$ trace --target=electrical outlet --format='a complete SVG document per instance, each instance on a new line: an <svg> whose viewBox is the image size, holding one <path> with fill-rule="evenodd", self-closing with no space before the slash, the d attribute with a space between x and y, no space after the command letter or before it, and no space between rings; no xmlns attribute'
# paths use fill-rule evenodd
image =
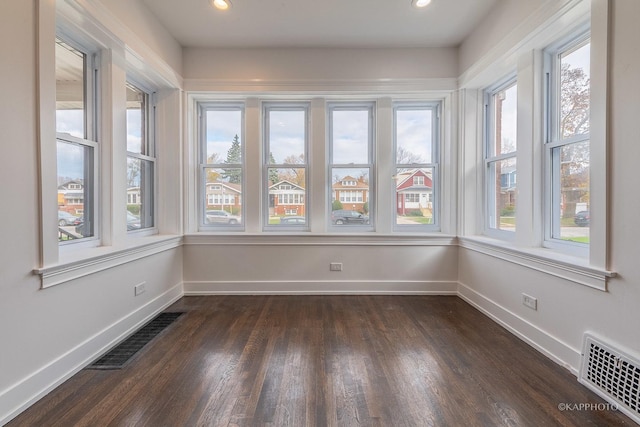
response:
<svg viewBox="0 0 640 427"><path fill-rule="evenodd" d="M535 298L529 295L523 293L522 296L522 304L534 310L537 310L537 298Z"/></svg>
<svg viewBox="0 0 640 427"><path fill-rule="evenodd" d="M135 285L134 290L134 295L137 296L145 292L146 290L146 282L142 282L137 285Z"/></svg>
<svg viewBox="0 0 640 427"><path fill-rule="evenodd" d="M342 268L343 264L341 263L336 262L332 262L331 264L330 262L330 271L342 271Z"/></svg>

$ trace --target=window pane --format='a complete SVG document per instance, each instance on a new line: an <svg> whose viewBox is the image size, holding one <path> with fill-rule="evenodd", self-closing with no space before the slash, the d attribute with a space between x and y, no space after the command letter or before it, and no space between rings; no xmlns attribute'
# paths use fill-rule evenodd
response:
<svg viewBox="0 0 640 427"><path fill-rule="evenodd" d="M93 181L92 177L93 165L93 148L60 140L57 140L58 200L58 219L59 241L73 240L94 235L94 231L92 191Z"/></svg>
<svg viewBox="0 0 640 427"><path fill-rule="evenodd" d="M230 109L226 110L206 110L206 160L202 163L215 164L219 164L226 163L238 165L242 163L242 157L243 153L242 146L242 111L239 109Z"/></svg>
<svg viewBox="0 0 640 427"><path fill-rule="evenodd" d="M369 160L370 128L369 123L370 109L356 110L337 110L335 109L331 111L332 164L368 164Z"/></svg>
<svg viewBox="0 0 640 427"><path fill-rule="evenodd" d="M305 162L306 120L306 111L299 109L282 111L271 109L267 111L268 119L268 126L269 164L301 164Z"/></svg>
<svg viewBox="0 0 640 427"><path fill-rule="evenodd" d="M369 214L370 178L369 168L332 168L331 211L331 223L334 225L363 225L370 224Z"/></svg>
<svg viewBox="0 0 640 427"><path fill-rule="evenodd" d="M395 179L396 225L433 224L433 203L434 199L433 186L433 168L409 169L397 169Z"/></svg>
<svg viewBox="0 0 640 427"><path fill-rule="evenodd" d="M143 160L137 158L127 157L127 230L131 231L139 229L154 227L154 210L153 199L154 187L153 172L154 162Z"/></svg>
<svg viewBox="0 0 640 427"><path fill-rule="evenodd" d="M584 243L589 243L589 227L590 223L589 206L589 142L583 142L559 147L553 150L554 172L559 178L559 185L556 185L554 199L558 201L560 207L555 211L554 238Z"/></svg>
<svg viewBox="0 0 640 427"><path fill-rule="evenodd" d="M85 55L57 38L55 51L56 59L56 131L62 133L67 133L79 138L86 138L85 127L85 114L86 110L85 101Z"/></svg>
<svg viewBox="0 0 640 427"><path fill-rule="evenodd" d="M494 121L492 128L493 134L490 143L490 149L489 156L497 156L503 154L515 152L517 149L517 85L514 84L508 88L495 93L492 97L492 116Z"/></svg>
<svg viewBox="0 0 640 427"><path fill-rule="evenodd" d="M146 111L147 107L146 102L146 94L133 86L127 85L126 91L127 95L126 125L127 127L127 151L140 154L149 154L146 145Z"/></svg>
<svg viewBox="0 0 640 427"><path fill-rule="evenodd" d="M420 109L398 109L396 112L396 142L397 146L396 159L396 164L423 164L432 162L433 133L432 130L432 110Z"/></svg>
<svg viewBox="0 0 640 427"><path fill-rule="evenodd" d="M293 216L302 217L306 217L306 210L305 168L268 168L269 181L268 198L268 225L293 225L284 220L284 218Z"/></svg>
<svg viewBox="0 0 640 427"><path fill-rule="evenodd" d="M206 179L204 200L205 211L204 220L205 224L214 225L238 225L242 224L242 170L238 168L234 169L210 168L205 168ZM231 181L231 176L234 181L238 181L237 183Z"/></svg>
<svg viewBox="0 0 640 427"><path fill-rule="evenodd" d="M580 46L564 53L560 57L560 135L562 139L577 135L589 133L590 80L590 44L588 42Z"/></svg>
<svg viewBox="0 0 640 427"><path fill-rule="evenodd" d="M489 185L489 192L487 197L489 221L489 227L495 229L510 231L516 231L516 215L517 177L516 158L510 158L503 160L489 163L489 171L488 175Z"/></svg>

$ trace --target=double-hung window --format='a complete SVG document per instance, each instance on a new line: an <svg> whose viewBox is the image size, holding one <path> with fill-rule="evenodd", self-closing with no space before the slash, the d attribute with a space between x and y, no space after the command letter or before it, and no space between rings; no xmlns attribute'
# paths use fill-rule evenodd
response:
<svg viewBox="0 0 640 427"><path fill-rule="evenodd" d="M55 44L56 106L57 171L58 240L62 243L95 237L97 233L97 170L99 149L98 142L98 105L97 82L98 78L97 53L57 36Z"/></svg>
<svg viewBox="0 0 640 427"><path fill-rule="evenodd" d="M485 178L486 186L485 209L486 215L485 230L488 235L507 238L512 237L516 229L517 185L517 86L515 79L511 79L507 82L485 91Z"/></svg>
<svg viewBox="0 0 640 427"><path fill-rule="evenodd" d="M153 95L128 82L126 89L127 164L127 230L132 231L154 227L155 197L155 167L156 161L155 154L154 125L155 109L152 103Z"/></svg>
<svg viewBox="0 0 640 427"><path fill-rule="evenodd" d="M395 228L399 230L410 228L427 229L431 230L437 227L438 208L436 203L438 190L439 104L431 103L426 104L404 103L397 103L394 107L394 136L395 158L395 173L393 182L395 198L394 212L395 216Z"/></svg>
<svg viewBox="0 0 640 427"><path fill-rule="evenodd" d="M371 213L375 211L373 204L374 185L374 160L373 139L374 103L357 104L337 103L328 105L329 141L329 154L330 162L329 167L330 191L329 216L332 227L336 230L343 230L348 226L358 227L364 229L372 229L373 223Z"/></svg>
<svg viewBox="0 0 640 427"><path fill-rule="evenodd" d="M587 32L564 43L550 48L546 50L546 74L547 78L545 164L546 191L545 242L547 246L573 248L578 251L588 248L590 217L590 39Z"/></svg>
<svg viewBox="0 0 640 427"><path fill-rule="evenodd" d="M264 159L263 174L264 202L263 219L266 230L274 230L288 228L308 230L308 213L307 194L309 170L308 161L308 141L309 137L308 124L309 104L288 104L266 103L264 107L264 146L263 155ZM294 222L290 217L297 217Z"/></svg>
<svg viewBox="0 0 640 427"><path fill-rule="evenodd" d="M213 229L242 230L244 226L243 216L244 194L244 166L245 162L244 145L244 104L201 104L199 110L201 125L200 175L202 190L200 200L200 226L206 229Z"/></svg>

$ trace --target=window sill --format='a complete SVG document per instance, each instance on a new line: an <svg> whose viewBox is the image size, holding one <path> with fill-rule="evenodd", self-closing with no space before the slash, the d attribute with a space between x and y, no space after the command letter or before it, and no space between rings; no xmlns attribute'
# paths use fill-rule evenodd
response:
<svg viewBox="0 0 640 427"><path fill-rule="evenodd" d="M182 244L182 236L170 235L154 235L132 239L125 244L117 247L109 246L71 250L61 255L57 264L32 270L41 277L41 288L46 288L54 286L120 265L178 247Z"/></svg>
<svg viewBox="0 0 640 427"><path fill-rule="evenodd" d="M509 243L486 237L478 236L459 237L459 246L471 250L504 260L538 271L579 284L606 292L608 279L617 276L614 272L590 266L586 259L562 254L550 249L540 248L524 248L516 247Z"/></svg>
<svg viewBox="0 0 640 427"><path fill-rule="evenodd" d="M456 246L456 237L451 235L435 234L413 234L409 235L391 234L335 233L276 233L272 232L266 233L239 234L230 232L228 233L205 233L189 234L184 236L184 245L288 245L311 246L333 246L342 245L355 246L359 245L390 246Z"/></svg>

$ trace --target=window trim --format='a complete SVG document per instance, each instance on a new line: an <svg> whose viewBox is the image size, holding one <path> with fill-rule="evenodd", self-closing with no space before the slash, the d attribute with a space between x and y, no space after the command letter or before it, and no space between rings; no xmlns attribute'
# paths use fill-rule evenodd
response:
<svg viewBox="0 0 640 427"><path fill-rule="evenodd" d="M441 155L442 151L442 101L394 101L392 107L392 125L393 129L392 142L393 150L392 163L394 178L391 185L392 205L392 231L397 232L441 232L441 220L442 198L440 194L442 178L440 168L442 161ZM399 168L422 169L432 169L432 190L431 201L434 206L432 210L433 218L433 224L398 224L397 207L397 185L395 177ZM401 164L397 163L397 153L398 149L397 136L397 112L404 110L432 110L432 132L431 163L421 163Z"/></svg>

